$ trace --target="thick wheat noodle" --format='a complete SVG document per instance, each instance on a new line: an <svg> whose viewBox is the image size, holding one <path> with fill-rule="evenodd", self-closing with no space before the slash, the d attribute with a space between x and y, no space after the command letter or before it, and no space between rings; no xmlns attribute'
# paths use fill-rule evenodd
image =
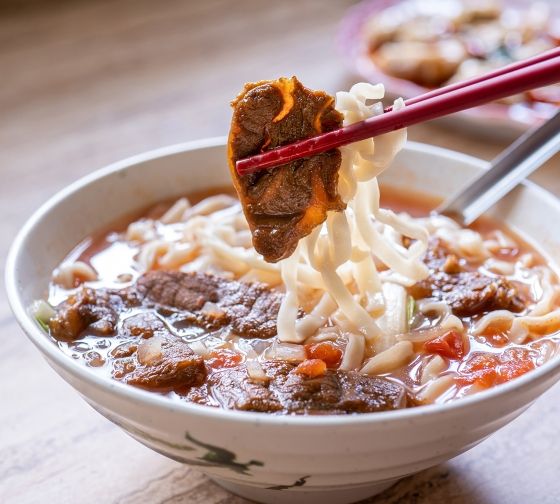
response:
<svg viewBox="0 0 560 504"><path fill-rule="evenodd" d="M408 363L412 358L414 353L412 343L409 341L399 341L393 345L393 346L370 358L361 369L360 372L364 374L370 374L375 375L390 372Z"/></svg>
<svg viewBox="0 0 560 504"><path fill-rule="evenodd" d="M326 325L328 319L337 307L330 294L324 293L320 300L310 313L296 321L296 332L299 336L307 338L313 335L322 327Z"/></svg>
<svg viewBox="0 0 560 504"><path fill-rule="evenodd" d="M318 332L314 335L306 339L305 342L307 344L317 343L326 341L330 341L335 342L340 340L340 334L337 332L331 331L333 332L323 332L325 333Z"/></svg>
<svg viewBox="0 0 560 504"><path fill-rule="evenodd" d="M302 342L306 339L302 335L298 335L296 331L296 322L299 309L299 305L297 291L297 265L299 261L299 249L302 245L299 245L291 256L281 262L281 273L286 292L279 310L277 322L277 328L278 340L286 342Z"/></svg>
<svg viewBox="0 0 560 504"><path fill-rule="evenodd" d="M204 216L217 213L218 211L226 209L230 207L236 208L240 204L237 200L231 196L223 194L219 194L214 196L210 196L204 199L195 205L187 209L183 214L182 219L185 220L195 215L200 215Z"/></svg>
<svg viewBox="0 0 560 504"><path fill-rule="evenodd" d="M549 269L539 268L540 278L539 278L542 294L540 298L527 315L517 315L507 310L499 310L486 314L478 320L474 327L473 334L478 335L483 334L489 327L499 324L505 324L509 327L508 336L509 340L514 343L523 343L529 334L531 330L547 330L551 332L560 328L560 310L555 310L551 312L557 292L557 288L552 284L552 274Z"/></svg>
<svg viewBox="0 0 560 504"><path fill-rule="evenodd" d="M527 316L517 316L513 313L507 310L500 310L484 315L474 326L473 334L478 335L483 334L490 327L497 324L507 324L509 328L508 333L509 340L513 343L522 344L532 331L551 333L560 329L560 308L549 313L538 316L525 315Z"/></svg>
<svg viewBox="0 0 560 504"><path fill-rule="evenodd" d="M452 314L448 314L443 320L440 325L440 327L446 330L454 329L458 330L462 332L464 330L464 326L462 320L458 317Z"/></svg>
<svg viewBox="0 0 560 504"><path fill-rule="evenodd" d="M127 240L141 242L141 243L148 242L156 238L156 233L155 228L154 221L150 219L144 219L131 223L128 227L125 236Z"/></svg>
<svg viewBox="0 0 560 504"><path fill-rule="evenodd" d="M53 275L53 281L65 288L70 289L74 287L77 279L81 281L92 281L97 280L97 273L91 266L81 261L76 261L72 263L64 263L56 269Z"/></svg>
<svg viewBox="0 0 560 504"><path fill-rule="evenodd" d="M514 317L508 334L509 340L513 343L522 344L529 335L530 331L547 331L548 333L560 330L560 309L557 309L547 314L539 316L528 316Z"/></svg>
<svg viewBox="0 0 560 504"><path fill-rule="evenodd" d="M344 370L353 370L359 368L363 362L365 350L365 338L359 334L349 333L345 350L342 361L339 367Z"/></svg>
<svg viewBox="0 0 560 504"><path fill-rule="evenodd" d="M404 234L411 232L410 237L420 242L407 250L392 243L374 230L371 221L373 210L379 210L379 194L375 177L383 171L403 144L406 132L394 132L375 139L364 140L342 150L343 156L339 182L339 190L344 200L349 202L349 208L344 212L328 215L325 235L318 228L304 239L304 258L316 271L320 272L326 289L331 295L348 321L352 321L355 330L363 332L371 344L381 332L373 317L351 293L347 284L355 283L362 299L366 299L368 305L376 306L371 301L371 295L382 290L373 258L361 258L353 264L350 272L352 283L342 277L348 262L358 249L359 245L372 251L392 268L409 277L412 282L424 278L427 274L427 269L419 259L426 249L427 235L423 229L389 212L378 212L382 219L398 227L398 232ZM344 125L381 112L383 107L364 104L367 99L380 99L384 92L382 86L362 84L353 87L349 93L339 93L337 106L344 114ZM367 203L363 208L369 227L359 222L352 200L360 190L374 183L376 189L371 197L376 200L369 210ZM298 276L296 272L295 282L291 284L296 290L284 299L284 303L293 304L297 298ZM280 322L283 328L295 327L295 321L281 321L281 316L290 313L292 317L296 316L293 310L281 310ZM293 335L283 334L283 339L295 341L301 338L294 329ZM378 242L383 250L378 254L376 244L371 242ZM394 107L403 106L400 100Z"/></svg>
<svg viewBox="0 0 560 504"><path fill-rule="evenodd" d="M327 218L326 224L328 239L328 251L330 260L335 268L340 266L351 258L352 250L351 232L346 213L344 212L330 212Z"/></svg>
<svg viewBox="0 0 560 504"><path fill-rule="evenodd" d="M541 274L539 278L540 287L542 291L542 295L539 300L527 315L531 317L545 315L550 312L556 294L556 290L552 283L551 272L547 269L541 269Z"/></svg>
<svg viewBox="0 0 560 504"><path fill-rule="evenodd" d="M493 258L489 258L484 264L484 268L490 272L495 273L506 276L514 274L515 270L515 264L505 261L497 260ZM487 242L484 242L485 246L488 248Z"/></svg>
<svg viewBox="0 0 560 504"><path fill-rule="evenodd" d="M179 267L195 258L198 254L198 246L195 244L183 244L173 243L168 249L166 253L159 258L159 265L167 269L175 268L179 268Z"/></svg>
<svg viewBox="0 0 560 504"><path fill-rule="evenodd" d="M337 254L336 246L331 242L335 232L325 236L320 236L319 230L315 230L305 241L306 249L311 265L320 272L327 291L341 310L354 325L354 330L363 331L367 338L371 340L381 333L377 325L364 308L356 301L336 271L337 264L334 261L332 255ZM350 251L346 246L342 253L338 252L339 260L344 260Z"/></svg>
<svg viewBox="0 0 560 504"><path fill-rule="evenodd" d="M490 327L497 324L503 323L507 323L511 326L511 323L515 317L514 313L508 310L496 310L485 315L478 320L474 326L473 334L478 335L482 334Z"/></svg>
<svg viewBox="0 0 560 504"><path fill-rule="evenodd" d="M235 260L245 264L249 267L273 273L280 274L281 266L267 262L252 249L246 249L242 247L234 247L221 240L218 239L209 232L206 239L206 245L223 258ZM320 289L324 289L324 284L319 273L307 265L293 262L294 266L298 271L298 279L304 284L313 288Z"/></svg>
<svg viewBox="0 0 560 504"><path fill-rule="evenodd" d="M429 298L417 301L417 306L420 311L425 314L432 313L437 313L440 318L443 319L451 313L451 307L447 303L433 299Z"/></svg>
<svg viewBox="0 0 560 504"><path fill-rule="evenodd" d="M451 388L455 387L454 377L451 375L444 375L429 381L426 385L417 395L418 399L427 403L434 403L439 397L448 392Z"/></svg>
<svg viewBox="0 0 560 504"><path fill-rule="evenodd" d="M261 270L255 269L250 269L245 273L240 276L239 280L242 281L251 283L252 282L259 282L264 283L272 287L280 287L282 280L280 274L275 272L269 272Z"/></svg>
<svg viewBox="0 0 560 504"><path fill-rule="evenodd" d="M448 366L446 362L442 357L438 355L433 355L428 361L423 368L420 383L425 384L440 375L444 371L446 370Z"/></svg>
<svg viewBox="0 0 560 504"><path fill-rule="evenodd" d="M406 258L399 254L383 237L377 230L371 220L371 215L368 209L368 196L366 192L361 192L361 186L358 190L355 208L358 227L367 244L377 257L391 269L414 281L419 281L427 276L428 271L425 265L415 258Z"/></svg>
<svg viewBox="0 0 560 504"><path fill-rule="evenodd" d="M424 329L410 332L407 332L403 334L399 334L394 337L396 341L408 341L414 343L423 343L434 339L446 333L449 329L444 328L441 324L436 326L428 329Z"/></svg>
<svg viewBox="0 0 560 504"><path fill-rule="evenodd" d="M170 207L160 219L161 223L167 224L176 223L181 221L184 214L191 206L190 201L186 198L180 198Z"/></svg>
<svg viewBox="0 0 560 504"><path fill-rule="evenodd" d="M354 326L356 330L364 333L369 342L373 342L375 338L382 333L375 321L361 305L355 300L333 268L329 268L328 262L323 271L323 279L326 287L337 304Z"/></svg>
<svg viewBox="0 0 560 504"><path fill-rule="evenodd" d="M393 230L400 234L416 240L408 249L408 256L417 259L423 256L426 250L429 236L428 233L424 227L402 216L398 216L395 212L385 209L381 209L379 205L380 197L380 192L377 180L373 180L367 185L367 189L372 193L370 200L371 204L370 206L371 212L377 221L387 225L389 229Z"/></svg>

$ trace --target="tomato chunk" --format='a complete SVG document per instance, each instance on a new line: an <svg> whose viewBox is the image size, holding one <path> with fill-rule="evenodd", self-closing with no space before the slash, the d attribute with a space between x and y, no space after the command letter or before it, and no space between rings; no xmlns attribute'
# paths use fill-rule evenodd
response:
<svg viewBox="0 0 560 504"><path fill-rule="evenodd" d="M425 343L424 347L427 352L440 355L447 358L455 360L461 359L464 356L465 352L462 334L459 331L451 330L445 334Z"/></svg>
<svg viewBox="0 0 560 504"><path fill-rule="evenodd" d="M502 347L509 343L509 339L507 335L507 334L496 332L495 333L491 333L489 334L485 337L485 341L489 344L495 347Z"/></svg>
<svg viewBox="0 0 560 504"><path fill-rule="evenodd" d="M324 375L327 369L327 365L323 360L319 359L307 359L299 364L295 369L294 373L306 376L310 378L315 378Z"/></svg>
<svg viewBox="0 0 560 504"><path fill-rule="evenodd" d="M497 347L503 347L509 343L509 339L508 335L510 324L509 322L495 322L485 329L483 333L479 337L486 343L492 346Z"/></svg>
<svg viewBox="0 0 560 504"><path fill-rule="evenodd" d="M228 349L219 349L213 350L205 361L209 366L216 369L219 368L231 368L236 366L242 361L242 357L240 354Z"/></svg>
<svg viewBox="0 0 560 504"><path fill-rule="evenodd" d="M334 343L326 341L321 343L310 344L305 346L306 354L309 359L319 359L325 362L328 368L337 367L342 359L342 350L337 347Z"/></svg>
<svg viewBox="0 0 560 504"><path fill-rule="evenodd" d="M497 369L499 364L499 358L493 354L474 354L465 364L460 371L456 379L457 383L462 386L476 384L481 387L488 388L496 384L498 373Z"/></svg>
<svg viewBox="0 0 560 504"><path fill-rule="evenodd" d="M531 355L531 352L526 349L518 348L511 348L504 352L501 357L501 363L498 369L499 383L503 383L520 376L532 370L536 367Z"/></svg>
<svg viewBox="0 0 560 504"><path fill-rule="evenodd" d="M532 357L532 352L526 349L520 348L511 348L498 355L494 354L476 354L471 357L459 371L456 381L461 386L476 384L481 387L488 388L500 383L504 383L524 374L536 367Z"/></svg>

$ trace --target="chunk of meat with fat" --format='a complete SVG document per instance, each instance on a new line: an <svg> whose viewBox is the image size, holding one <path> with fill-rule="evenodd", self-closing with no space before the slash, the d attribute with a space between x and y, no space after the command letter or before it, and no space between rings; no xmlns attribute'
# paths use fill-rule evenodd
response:
<svg viewBox="0 0 560 504"><path fill-rule="evenodd" d="M185 388L202 384L206 376L206 369L203 359L192 351L186 343L168 334L168 335L155 335L136 344L132 343L126 344L129 352L114 352L113 357L113 377L128 384L154 390L168 390Z"/></svg>
<svg viewBox="0 0 560 504"><path fill-rule="evenodd" d="M206 370L203 359L194 353L186 343L172 335L163 322L153 313L143 312L127 317L119 325L119 318L130 306L137 304L137 298L126 292L117 294L101 290L83 289L70 298L57 309L57 315L50 323L51 330L57 339L74 340L85 330L105 336L112 336L117 334L127 340L113 349L110 354L113 377L119 381L153 390L168 390L199 385L204 381Z"/></svg>
<svg viewBox="0 0 560 504"><path fill-rule="evenodd" d="M408 292L416 299L428 298L432 297L443 301L449 305L455 315L466 317L503 309L518 312L522 311L525 307L525 303L513 283L501 276L488 276L478 271L469 271L448 249L441 241L436 240L431 243L425 258L426 263L430 269L430 274L426 279L413 285Z"/></svg>
<svg viewBox="0 0 560 504"><path fill-rule="evenodd" d="M122 338L122 342L113 348L109 354L113 378L135 386L157 391L175 390L186 394L195 402L243 410L301 414L372 412L406 407L407 398L404 388L383 378L364 376L354 372L329 369L324 365L320 374L300 373L294 364L277 361L263 363L267 378L263 381L250 380L245 364L233 360L226 366L214 370L180 338L173 334L169 326L156 311L162 305L192 316L193 323L206 324L225 323L244 333L262 337L268 323L275 324L281 294L272 292L261 285L230 281L210 275L158 271L145 275L132 287L118 291L84 288L56 308L56 317L51 320L51 331L54 337L74 341L85 331ZM213 321L207 312L220 313Z"/></svg>
<svg viewBox="0 0 560 504"><path fill-rule="evenodd" d="M269 338L276 335L276 321L283 294L270 289L263 284L234 281L208 274L155 271L148 273L139 279L137 286L138 291L145 301L150 301L173 308L184 311L185 320L197 326L212 330L229 325L236 334L246 337Z"/></svg>
<svg viewBox="0 0 560 504"><path fill-rule="evenodd" d="M121 331L122 335L126 336L139 337L146 339L156 335L168 332L166 327L162 320L152 313L143 311L134 315L126 317L122 322Z"/></svg>
<svg viewBox="0 0 560 504"><path fill-rule="evenodd" d="M318 414L329 413L340 414L373 412L404 408L407 404L406 390L401 386L384 378L362 375L354 371L328 370L321 376L311 378L295 372L296 366L287 362L270 361L262 363L268 379L261 381L252 380L248 377L246 368L242 365L232 369L223 369L208 376L208 388L213 399L223 407L248 411L271 412L290 414ZM209 401L198 391L193 391L191 398L200 402Z"/></svg>
<svg viewBox="0 0 560 504"><path fill-rule="evenodd" d="M282 293L270 289L263 284L233 281L209 274L156 271L143 275L134 286L119 291L84 288L73 295L56 308L56 314L49 324L51 333L56 339L68 341L75 340L86 330L102 335L110 336L117 333L117 324L121 313L133 307L142 306L148 308L162 306L177 310L181 315L183 325L190 325L208 330L215 330L229 326L234 333L247 338L269 338L276 335L276 319L282 299ZM128 331L126 323L120 331Z"/></svg>
<svg viewBox="0 0 560 504"><path fill-rule="evenodd" d="M513 284L503 277L490 277L478 272L463 272L451 275L440 271L433 273L425 280L410 288L411 295L416 299L434 297L447 303L455 314L459 316L472 316L496 310L509 310L515 312L520 312L526 307Z"/></svg>
<svg viewBox="0 0 560 504"><path fill-rule="evenodd" d="M65 341L75 340L85 329L100 335L112 335L115 331L120 313L128 307L139 303L133 293L123 292L119 293L101 289L83 288L71 296L56 308L56 315L49 322L49 327L52 335L57 339Z"/></svg>
<svg viewBox="0 0 560 504"><path fill-rule="evenodd" d="M334 98L321 91L313 91L304 87L296 77L246 84L241 94L231 103L234 109L228 144L228 153L231 175L252 233L254 247L267 261L275 262L291 255L300 239L308 234L326 219L327 211L340 211L346 207L337 192L338 172L341 162L341 154L338 149L295 161L276 168L242 176L238 175L235 168L236 161L277 147L339 128L342 124L342 116L334 107Z"/></svg>

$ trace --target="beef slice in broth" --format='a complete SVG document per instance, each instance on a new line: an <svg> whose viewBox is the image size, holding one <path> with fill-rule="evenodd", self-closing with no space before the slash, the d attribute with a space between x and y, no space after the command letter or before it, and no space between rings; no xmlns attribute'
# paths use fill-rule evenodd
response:
<svg viewBox="0 0 560 504"><path fill-rule="evenodd" d="M445 302L450 306L454 314L460 317L474 316L497 310L509 310L515 312L519 312L525 309L525 303L514 284L501 275L488 276L478 271L472 271L456 257L442 241L432 239L424 260L428 266L430 273L426 279L411 286L408 292L416 299L420 299L432 297Z"/></svg>
<svg viewBox="0 0 560 504"><path fill-rule="evenodd" d="M72 341L76 339L86 330L100 336L110 336L115 333L120 313L129 308L141 304L132 291L114 291L103 289L84 288L68 297L66 301L57 306L55 315L49 322L49 327L52 337L62 341Z"/></svg>
<svg viewBox="0 0 560 504"><path fill-rule="evenodd" d="M203 358L193 352L187 343L174 336L160 319L153 313L146 312L124 319L121 330L122 336L127 334L136 338L115 347L110 354L112 359L112 377L129 384L152 390L174 390L200 385L204 382L207 373Z"/></svg>
<svg viewBox="0 0 560 504"><path fill-rule="evenodd" d="M168 311L194 325L207 329L228 328L242 336L262 338L276 334L276 316L283 295L260 284L234 281L208 274L158 271L152 271L140 277L133 286L119 290L82 288L55 308L55 317L50 320L51 336L66 341L77 341L86 335L115 338L113 347L107 356L112 378L128 384L159 392L174 390L191 402L241 410L289 414L342 414L381 411L406 407L408 401L405 388L384 378L365 376L355 372L327 369L322 376L309 377L295 372L296 366L288 362L270 361L262 363L266 376L265 380L252 380L244 363L228 368L214 369L192 350L187 342L177 335L165 317Z"/></svg>
<svg viewBox="0 0 560 504"><path fill-rule="evenodd" d="M229 325L234 333L247 338L270 338L276 335L276 321L283 295L279 292L272 290L263 284L255 282L245 282L230 280L212 274L154 271L146 274L139 279L136 288L145 302L151 302L182 311L185 322L210 330L215 330Z"/></svg>
<svg viewBox="0 0 560 504"><path fill-rule="evenodd" d="M129 384L153 390L173 390L189 388L203 383L206 376L206 368L203 358L195 354L186 342L176 335L156 312L170 310L185 324L202 328L206 330L228 329L243 337L269 338L276 334L276 318L283 295L268 288L262 284L234 281L208 274L158 271L151 271L140 277L135 285L119 290L82 288L54 309L56 314L49 322L51 335L56 339L64 341L74 341L86 334L107 337L114 337L123 340L109 354L114 378Z"/></svg>
<svg viewBox="0 0 560 504"><path fill-rule="evenodd" d="M119 332L118 323L120 314L133 307L157 308L162 307L180 312L184 324L199 327L209 331L228 327L237 335L247 338L270 338L276 335L276 321L283 294L273 290L263 284L237 281L204 273L153 271L142 275L135 284L127 289L117 290L84 288L56 307L55 317L49 322L50 331L54 338L65 341L75 340L85 331L99 335L110 336Z"/></svg>
<svg viewBox="0 0 560 504"><path fill-rule="evenodd" d="M283 361L269 361L261 363L268 379L264 380L251 380L244 365L214 372L208 378L208 389L213 401L226 408L250 411L289 414L342 414L374 412L405 408L408 400L404 387L385 378L363 375L353 371L327 370L324 375L310 378L294 372L296 365ZM210 399L196 390L189 397L196 402L209 403Z"/></svg>
<svg viewBox="0 0 560 504"><path fill-rule="evenodd" d="M341 152L336 149L274 168L240 176L236 172L235 161L290 143L342 127L342 116L334 107L334 98L321 91L313 91L304 87L296 77L247 84L237 98L232 102L233 114L228 143L228 156L231 175L252 233L254 247L268 262L276 262L291 255L300 240L326 219L327 211L341 211L346 207L337 192L338 172L341 162Z"/></svg>

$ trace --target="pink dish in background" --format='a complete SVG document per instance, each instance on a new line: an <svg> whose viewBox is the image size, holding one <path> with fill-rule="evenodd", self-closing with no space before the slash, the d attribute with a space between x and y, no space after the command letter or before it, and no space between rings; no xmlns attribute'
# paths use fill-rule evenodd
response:
<svg viewBox="0 0 560 504"><path fill-rule="evenodd" d="M395 69L392 75L373 60L370 48L375 31L368 34L376 17L385 15L385 19L378 17L378 26L389 31L400 24L396 17L400 15L403 22L413 19L417 27L423 21L410 12L426 12L438 5L438 0L427 2L388 0L364 0L348 10L340 25L337 42L340 51L358 75L372 82L384 82L390 95L410 98L454 80L461 80L473 75L459 75L460 68L450 72L452 78L437 82L437 76L430 87L403 77L402 65L394 65L394 61L388 61ZM551 117L558 108L558 104L538 101L541 97L535 93L531 96L518 97L518 101L510 103L493 103L459 113L443 120L457 128L475 130L480 134L511 138ZM547 15L548 39L542 41L542 34L531 33L530 47L517 43L511 51L516 56L530 57L538 44L554 44L558 44L557 38L551 35L555 25L559 23L558 7L552 3L531 4L517 0L507 2L501 12L500 27L484 18L492 7L504 6L504 2L486 2L474 16L482 16L471 24L453 25L452 30L474 29L475 37L470 33L453 33L445 32L444 37L435 32L431 33L429 44L435 36L436 43L442 40L449 44L455 43L460 37L469 38L475 44L482 45L494 36L491 32L485 41L477 37L482 28L485 36L490 32L502 29L502 24L519 22L520 15L528 9L533 9L533 17ZM506 64L517 59L510 54L502 55L501 47L486 56L472 57L473 48L469 47L464 59L468 59L467 68L478 67L488 69L488 65ZM398 40L398 44L392 43L386 44L387 32L379 35L376 51L383 45L393 45L396 50L409 49L408 41ZM440 3L445 10L460 9L463 2L453 2ZM557 87L548 87L546 100L560 94ZM397 9L394 16L387 16L389 8ZM420 38L424 37L427 30L421 25ZM455 24L462 14L453 14ZM418 74L416 80L420 82L425 75ZM430 19L429 29L434 28L434 20ZM531 54L523 54L531 49ZM434 66L434 72L440 70ZM422 71L427 70L424 64ZM392 21L393 27L388 26Z"/></svg>

